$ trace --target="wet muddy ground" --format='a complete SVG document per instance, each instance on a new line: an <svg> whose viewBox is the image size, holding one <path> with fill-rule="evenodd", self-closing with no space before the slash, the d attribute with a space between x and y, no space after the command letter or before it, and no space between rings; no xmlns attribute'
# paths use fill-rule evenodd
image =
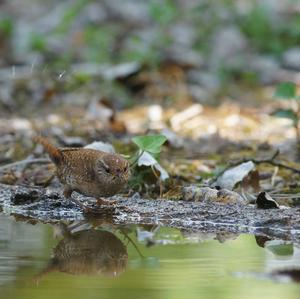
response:
<svg viewBox="0 0 300 299"><path fill-rule="evenodd" d="M247 205L239 203L229 204L174 201L159 199L143 199L137 194L131 197L114 196L116 203L99 207L94 199L78 195L77 199L86 204L90 211L84 212L77 206L63 197L61 190L1 185L0 202L4 213L47 223L53 223L66 220L71 221L92 218L100 220L105 219L114 224L136 224L159 225L183 229L189 231L216 232L249 233L299 242L300 234L300 208L289 208L283 207L279 209L259 209L254 205Z"/></svg>

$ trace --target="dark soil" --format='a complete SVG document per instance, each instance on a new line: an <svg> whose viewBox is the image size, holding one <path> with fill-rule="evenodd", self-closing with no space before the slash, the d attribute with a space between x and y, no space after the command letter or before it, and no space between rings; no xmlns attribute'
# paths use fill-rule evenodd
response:
<svg viewBox="0 0 300 299"><path fill-rule="evenodd" d="M262 210L253 205L209 203L197 202L172 201L157 199L143 199L137 194L131 197L114 196L115 204L99 207L94 199L84 197L78 194L73 195L88 207L89 212L85 212L77 205L64 198L60 189L49 189L18 186L12 186L0 184L0 205L4 213L17 216L49 223L64 221L82 220L91 217L100 219L108 217L113 224L142 224L161 225L183 229L189 231L218 232L247 233L297 242L300 240L300 208L286 208Z"/></svg>

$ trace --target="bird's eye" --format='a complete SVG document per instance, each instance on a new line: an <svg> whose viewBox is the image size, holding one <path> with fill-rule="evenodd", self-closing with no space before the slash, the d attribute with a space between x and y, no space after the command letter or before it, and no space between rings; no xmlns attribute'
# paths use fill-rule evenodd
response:
<svg viewBox="0 0 300 299"><path fill-rule="evenodd" d="M110 168L108 167L103 168L105 169L106 173L110 173Z"/></svg>

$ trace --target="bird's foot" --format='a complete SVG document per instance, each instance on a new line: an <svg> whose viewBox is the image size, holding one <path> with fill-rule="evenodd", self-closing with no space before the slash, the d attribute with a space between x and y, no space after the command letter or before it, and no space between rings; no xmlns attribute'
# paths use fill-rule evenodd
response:
<svg viewBox="0 0 300 299"><path fill-rule="evenodd" d="M84 209L86 208L86 206L78 200L72 197L68 198L70 199L70 201L74 203L81 208Z"/></svg>
<svg viewBox="0 0 300 299"><path fill-rule="evenodd" d="M111 215L114 213L115 213L115 207L111 205L105 205L107 206L100 205L102 206L93 206L95 207L84 206L83 211L85 214L92 215Z"/></svg>
<svg viewBox="0 0 300 299"><path fill-rule="evenodd" d="M101 198L100 198L96 200L97 205L112 205L117 203L117 201L115 200L105 200Z"/></svg>
<svg viewBox="0 0 300 299"><path fill-rule="evenodd" d="M100 198L96 200L96 205L95 205L92 207L84 206L84 213L89 214L111 214L115 212L115 208L114 204L118 201L106 200Z"/></svg>
<svg viewBox="0 0 300 299"><path fill-rule="evenodd" d="M96 200L97 204L97 205L102 206L106 206L107 208L109 207L114 208L113 204L114 205L118 203L118 200L105 200L102 198L100 198ZM132 212L133 210L131 208L123 206L120 206L122 207L118 207L125 211L127 211Z"/></svg>

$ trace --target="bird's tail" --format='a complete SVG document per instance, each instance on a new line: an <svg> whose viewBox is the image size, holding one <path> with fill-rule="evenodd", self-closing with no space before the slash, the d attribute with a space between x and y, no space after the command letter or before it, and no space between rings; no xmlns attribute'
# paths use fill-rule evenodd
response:
<svg viewBox="0 0 300 299"><path fill-rule="evenodd" d="M48 154L53 163L58 164L61 162L62 158L62 154L61 150L50 143L47 139L40 136L36 136L32 138L34 142L42 144L44 148Z"/></svg>

